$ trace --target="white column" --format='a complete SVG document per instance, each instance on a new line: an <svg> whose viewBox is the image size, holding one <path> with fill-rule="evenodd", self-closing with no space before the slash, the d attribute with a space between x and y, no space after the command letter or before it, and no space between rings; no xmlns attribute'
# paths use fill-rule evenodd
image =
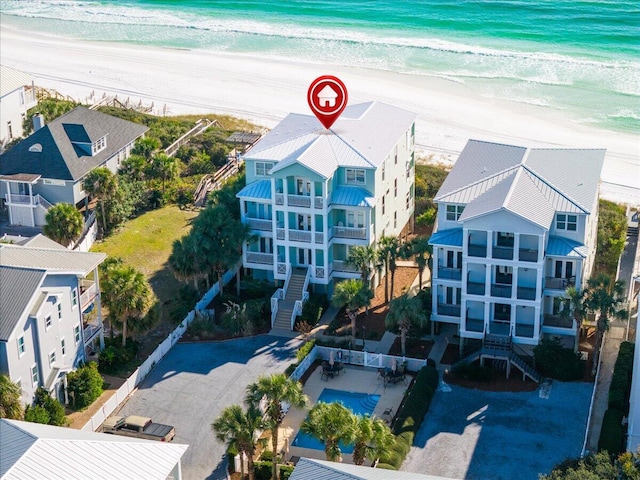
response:
<svg viewBox="0 0 640 480"><path fill-rule="evenodd" d="M512 286L512 290L511 299L517 299L517 289L519 273L518 270L519 270L517 266L513 266Z"/></svg>
<svg viewBox="0 0 640 480"><path fill-rule="evenodd" d="M545 236L541 234L538 238L538 255L537 262L541 262L541 260L544 264L544 242Z"/></svg>
<svg viewBox="0 0 640 480"><path fill-rule="evenodd" d="M520 234L515 232L514 237L514 248L513 259L517 261L519 261L519 252L520 238Z"/></svg>
<svg viewBox="0 0 640 480"><path fill-rule="evenodd" d="M491 333L490 330L491 308L491 302L484 302L484 319L485 329L487 333Z"/></svg>
<svg viewBox="0 0 640 480"><path fill-rule="evenodd" d="M101 328L99 336L100 348L102 350L105 348L104 343L104 334L103 321L101 309L101 299L98 270L97 266L94 270L94 278L97 295L95 301L97 312L98 323Z"/></svg>
<svg viewBox="0 0 640 480"><path fill-rule="evenodd" d="M492 258L493 237L493 231L489 230L486 232L487 240L487 258Z"/></svg>
<svg viewBox="0 0 640 480"><path fill-rule="evenodd" d="M438 269L439 259L438 261L439 256L440 248L434 245L432 259L432 263L433 277L436 279L438 279ZM432 277L432 282L433 284L433 279Z"/></svg>
<svg viewBox="0 0 640 480"><path fill-rule="evenodd" d="M29 183L29 187L30 205L30 210L32 222L32 227L35 227L35 208L33 208L34 201L33 196L32 189L32 185L33 184Z"/></svg>
<svg viewBox="0 0 640 480"><path fill-rule="evenodd" d="M537 341L539 340L541 327L541 320L542 318L540 305L537 305L533 308L535 308L534 321L534 340Z"/></svg>
<svg viewBox="0 0 640 480"><path fill-rule="evenodd" d="M485 291L484 295L486 296L490 296L491 294L492 276L492 270L496 267L487 263L485 266Z"/></svg>

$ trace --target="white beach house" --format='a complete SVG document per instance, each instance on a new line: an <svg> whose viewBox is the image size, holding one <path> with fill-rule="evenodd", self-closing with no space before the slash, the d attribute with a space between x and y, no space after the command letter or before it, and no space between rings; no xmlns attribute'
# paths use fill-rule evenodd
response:
<svg viewBox="0 0 640 480"><path fill-rule="evenodd" d="M563 295L568 286L582 288L592 269L595 254L598 213L599 182L605 154L604 150L558 149L534 149L470 140L434 199L438 206L437 227L430 240L433 246L432 321L457 325L462 345L465 339L484 339L486 335L501 336L516 344L537 345L543 336L561 336L567 346L575 346L577 327L575 321L559 314L560 303L554 300Z"/></svg>
<svg viewBox="0 0 640 480"><path fill-rule="evenodd" d="M26 73L0 64L0 152L1 154L5 145L13 140L20 138L24 135L23 124L26 118L27 110L37 105L37 100L35 90L35 81L33 77Z"/></svg>
<svg viewBox="0 0 640 480"><path fill-rule="evenodd" d="M335 280L360 277L354 267L346 263L350 248L357 245L374 245L383 236L396 236L411 229L414 206L414 154L415 114L380 102L370 102L347 107L331 129L325 129L314 116L290 114L250 149L244 157L246 165L246 187L239 193L242 221L250 226L258 240L243 247L243 266L252 270L254 277L286 282L272 302L274 316L271 322L282 328L291 329L296 312L300 308L309 283L319 290L331 293Z"/></svg>

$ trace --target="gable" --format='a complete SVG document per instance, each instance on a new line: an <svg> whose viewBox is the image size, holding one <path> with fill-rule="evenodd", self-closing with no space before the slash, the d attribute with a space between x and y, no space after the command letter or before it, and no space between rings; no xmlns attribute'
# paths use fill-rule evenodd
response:
<svg viewBox="0 0 640 480"><path fill-rule="evenodd" d="M544 234L545 229L524 217L505 209L501 209L464 221L464 229L497 231L508 232L517 232L523 234L540 235Z"/></svg>

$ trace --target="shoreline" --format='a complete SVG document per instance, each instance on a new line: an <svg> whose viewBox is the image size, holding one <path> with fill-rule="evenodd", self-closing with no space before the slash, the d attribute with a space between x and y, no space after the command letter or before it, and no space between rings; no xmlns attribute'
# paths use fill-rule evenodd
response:
<svg viewBox="0 0 640 480"><path fill-rule="evenodd" d="M292 59L275 60L248 54L134 45L121 43L80 41L32 32L4 25L0 31L4 65L33 74L38 86L55 89L78 100L86 99L93 91L96 96L111 95L163 109L165 104L167 115L209 113L228 114L271 128L290 112L308 113L306 91L310 82L319 75L330 74L338 76L348 85L350 104L377 100L411 110L419 115L416 124L416 149L421 156L434 155L437 160L453 163L469 138L529 147L606 148L607 153L602 174L602 198L640 206L640 141L632 135L596 129L564 118L543 107L481 97L466 85L437 77L390 72L371 68L328 66Z"/></svg>

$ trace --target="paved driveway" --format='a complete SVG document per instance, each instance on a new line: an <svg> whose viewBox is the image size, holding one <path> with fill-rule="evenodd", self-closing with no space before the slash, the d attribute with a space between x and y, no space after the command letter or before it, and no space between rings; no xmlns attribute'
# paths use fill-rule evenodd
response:
<svg viewBox="0 0 640 480"><path fill-rule="evenodd" d="M527 480L536 480L539 473L549 473L553 466L566 458L579 456L582 448L593 384L553 382L548 399L541 399L538 391L522 393L485 392L451 386L452 392L437 392L428 413L402 469L408 471L459 479L480 480L518 479Z"/></svg>
<svg viewBox="0 0 640 480"><path fill-rule="evenodd" d="M224 408L234 403L243 404L246 386L263 374L283 373L286 367L295 360L295 354L300 341L264 335L214 343L178 343L157 366L121 410L124 415L135 414L148 416L158 422L174 425L176 429L175 443L182 443L191 445L182 459L183 478L188 480L215 479L226 479L224 468L224 458L225 446L216 440L210 425Z"/></svg>

